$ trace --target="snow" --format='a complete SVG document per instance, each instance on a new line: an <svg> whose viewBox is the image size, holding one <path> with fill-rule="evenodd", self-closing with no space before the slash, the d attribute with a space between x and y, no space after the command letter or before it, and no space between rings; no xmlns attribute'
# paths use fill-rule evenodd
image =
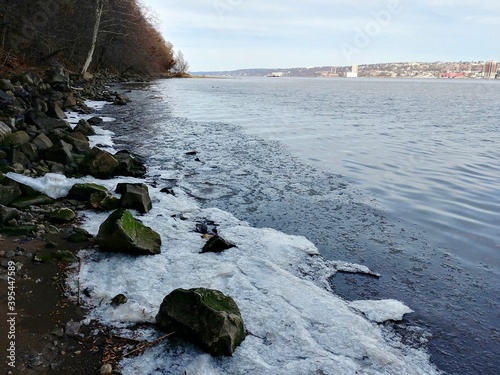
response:
<svg viewBox="0 0 500 375"><path fill-rule="evenodd" d="M139 357L125 359L121 362L123 374L170 374L187 372L191 374L291 374L314 373L335 374L411 374L437 374L426 353L387 339L380 327L364 317L343 300L323 286L327 283L322 279L336 271L336 265L321 260L316 247L304 237L288 235L270 228L254 228L230 214L215 208L203 209L190 197L178 189L175 196L159 192L159 188L149 186L154 206L149 213L139 217L142 222L160 233L163 241L162 253L156 256L139 257L101 253L95 249L81 252L82 263L79 277L81 288L89 291L90 297L82 296L84 303L92 308L86 320L97 319L115 328L125 328L139 322L153 322L164 297L176 288L204 287L217 289L234 298L240 308L248 335L232 357L219 359L211 358L189 344L172 347L165 341ZM193 231L197 222L203 219L216 221L220 235L237 246L221 254L200 254L206 240ZM97 213L89 211L84 213L84 228L96 235L100 224L110 213ZM389 303L376 305L377 301L367 301L375 303L370 308L393 318L399 313L407 313L409 309ZM115 307L110 304L111 298L123 292L129 300L127 304ZM341 262L339 268L347 265ZM129 334L137 333L131 329Z"/></svg>
<svg viewBox="0 0 500 375"><path fill-rule="evenodd" d="M389 320L396 321L401 321L404 315L414 311L401 302L393 299L387 299L385 300L362 300L354 301L349 303L350 307L361 312L370 320L377 323L382 323Z"/></svg>
<svg viewBox="0 0 500 375"><path fill-rule="evenodd" d="M248 335L232 357L213 358L187 343L172 345L166 340L137 357L123 359L120 364L123 375L164 374L288 374L438 374L425 351L405 346L389 335L371 317L390 316L389 320L411 311L403 304L375 301L359 301L348 303L329 290L327 278L341 269L369 271L366 267L340 262L329 262L323 259L314 245L304 237L286 234L270 228L255 228L224 211L214 208L201 208L195 200L180 188L174 188L175 196L160 192L159 183L149 187L154 208L147 214L137 217L162 236L162 251L160 255L135 257L129 255L102 253L95 249L80 251L81 265L68 283L74 294L80 283L82 302L90 308L85 323L95 319L124 334L159 337L159 332L142 332L133 326L138 322L153 322L164 297L176 288L204 287L217 289L234 298L240 309ZM89 177L79 180L51 174L39 179L10 174L9 176L53 197L61 197L75 182L92 181L112 189L118 183L135 179L117 179L101 181ZM200 253L206 240L194 230L200 220L215 220L220 235L237 246L220 254ZM83 227L95 235L108 214L85 210L83 214ZM118 306L110 305L111 298L121 293L127 295L128 303ZM176 170L164 170L162 176L169 177L176 174ZM358 309L369 316L368 320Z"/></svg>

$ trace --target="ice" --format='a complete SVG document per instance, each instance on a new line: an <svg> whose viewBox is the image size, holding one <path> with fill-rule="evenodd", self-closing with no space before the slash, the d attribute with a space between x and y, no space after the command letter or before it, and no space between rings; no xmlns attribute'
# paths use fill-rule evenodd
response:
<svg viewBox="0 0 500 375"><path fill-rule="evenodd" d="M160 192L159 188L149 187L154 206L148 214L138 217L144 223L159 232L162 237L162 254L146 257L100 253L96 250L81 251L82 262L79 277L81 288L88 290L90 298L82 295L83 302L91 308L86 320L96 319L114 328L126 328L140 322L153 322L164 297L176 288L204 287L217 289L234 298L240 308L248 335L233 357L214 359L188 343L172 347L166 341L148 350L142 356L122 360L122 374L176 374L186 372L190 374L355 374L438 374L437 370L431 365L425 352L403 346L398 342L389 340L378 325L367 319L349 304L326 288L314 277L308 277L317 267L325 267L316 273L325 277L335 272L335 266L322 261L315 246L304 237L290 235L268 228L254 228L230 214L215 208L203 209L179 188L174 196ZM216 221L220 235L237 246L221 254L200 254L206 240L193 230L200 219ZM98 214L88 211L83 226L95 235L107 214ZM392 319L410 310L393 304L376 305L376 300L370 309L385 312ZM117 307L110 305L111 298L120 293L127 295L128 303Z"/></svg>
<svg viewBox="0 0 500 375"><path fill-rule="evenodd" d="M382 323L389 320L396 321L402 320L404 315L414 311L401 302L393 299L387 299L385 300L360 300L349 303L349 306L361 312L370 320L377 323Z"/></svg>
<svg viewBox="0 0 500 375"><path fill-rule="evenodd" d="M51 198L56 199L66 196L73 185L78 180L65 177L64 175L52 173L48 173L40 178L34 178L11 172L8 172L5 176L17 182L30 187L39 192L43 193Z"/></svg>

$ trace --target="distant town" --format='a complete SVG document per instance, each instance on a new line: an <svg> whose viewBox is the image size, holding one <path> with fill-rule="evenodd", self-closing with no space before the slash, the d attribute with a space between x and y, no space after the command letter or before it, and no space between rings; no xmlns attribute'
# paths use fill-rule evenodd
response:
<svg viewBox="0 0 500 375"><path fill-rule="evenodd" d="M495 79L500 78L500 74L498 71L498 65L496 61L479 61L475 62L411 62L389 63L372 64L345 66L332 66L274 69L244 69L232 71L206 72L196 72L192 74L201 75L235 77L250 76L287 77L310 77L333 78L339 77L354 78L370 77L393 78L426 78L433 79L437 78L448 79Z"/></svg>

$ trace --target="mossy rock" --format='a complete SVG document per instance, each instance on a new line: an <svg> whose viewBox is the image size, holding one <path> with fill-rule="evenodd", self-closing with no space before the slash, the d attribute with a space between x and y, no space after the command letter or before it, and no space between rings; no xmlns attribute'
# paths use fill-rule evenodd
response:
<svg viewBox="0 0 500 375"><path fill-rule="evenodd" d="M85 230L81 228L74 228L72 233L68 236L67 240L72 243L80 243L89 242L92 237L93 239L93 237L90 233Z"/></svg>
<svg viewBox="0 0 500 375"><path fill-rule="evenodd" d="M76 218L76 216L75 212L68 208L60 208L53 211L50 215L50 220L56 222L62 223L66 223L70 222Z"/></svg>
<svg viewBox="0 0 500 375"><path fill-rule="evenodd" d="M164 331L173 332L180 337L201 347L213 356L232 355L235 349L245 339L243 319L236 302L230 297L217 290L203 288L189 289L176 289L164 298L155 320Z"/></svg>
<svg viewBox="0 0 500 375"><path fill-rule="evenodd" d="M87 201L90 199L91 195L97 192L109 193L109 191L104 187L100 185L92 183L77 183L72 186L68 193L68 198L83 201Z"/></svg>
<svg viewBox="0 0 500 375"><path fill-rule="evenodd" d="M3 234L15 236L31 235L32 233L36 232L37 227L34 225L24 225L22 226L4 227L0 227L0 233Z"/></svg>
<svg viewBox="0 0 500 375"><path fill-rule="evenodd" d="M89 201L91 207L97 210L109 211L118 209L120 206L120 200L112 195L108 192L99 191L94 193L90 197Z"/></svg>
<svg viewBox="0 0 500 375"><path fill-rule="evenodd" d="M73 263L78 261L78 258L71 252L67 250L57 250L55 251L46 251L40 252L34 255L33 261L41 263L49 263L55 260L64 262L69 263Z"/></svg>
<svg viewBox="0 0 500 375"><path fill-rule="evenodd" d="M129 211L124 209L118 209L111 214L101 225L96 239L99 246L102 251L125 253L136 255L154 255L161 253L161 238L159 234L150 228L144 225L139 221L135 219Z"/></svg>
<svg viewBox="0 0 500 375"><path fill-rule="evenodd" d="M22 197L16 200L9 205L11 206L20 209L29 208L27 207L33 206L37 206L46 205L54 203L53 199L45 195L38 195L40 196L32 197Z"/></svg>

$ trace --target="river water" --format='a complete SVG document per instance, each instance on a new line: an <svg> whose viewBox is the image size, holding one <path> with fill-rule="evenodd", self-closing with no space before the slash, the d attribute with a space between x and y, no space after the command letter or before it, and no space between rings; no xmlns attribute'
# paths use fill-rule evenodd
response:
<svg viewBox="0 0 500 375"><path fill-rule="evenodd" d="M132 102L125 108L106 107L105 111L119 120L107 127L116 134L114 142L149 157L150 175L165 178L162 172L175 166L182 173L168 180L207 206L221 208L258 227L269 227L291 234L303 235L314 243L325 258L365 264L383 276L379 279L339 273L329 281L333 289L346 300L395 298L404 302L415 311L398 325L406 344L427 347L436 366L449 374L496 374L500 365L499 305L500 257L500 123L498 116L500 105L500 81L246 78L242 79L199 79L159 81L144 85L127 85Z"/></svg>

